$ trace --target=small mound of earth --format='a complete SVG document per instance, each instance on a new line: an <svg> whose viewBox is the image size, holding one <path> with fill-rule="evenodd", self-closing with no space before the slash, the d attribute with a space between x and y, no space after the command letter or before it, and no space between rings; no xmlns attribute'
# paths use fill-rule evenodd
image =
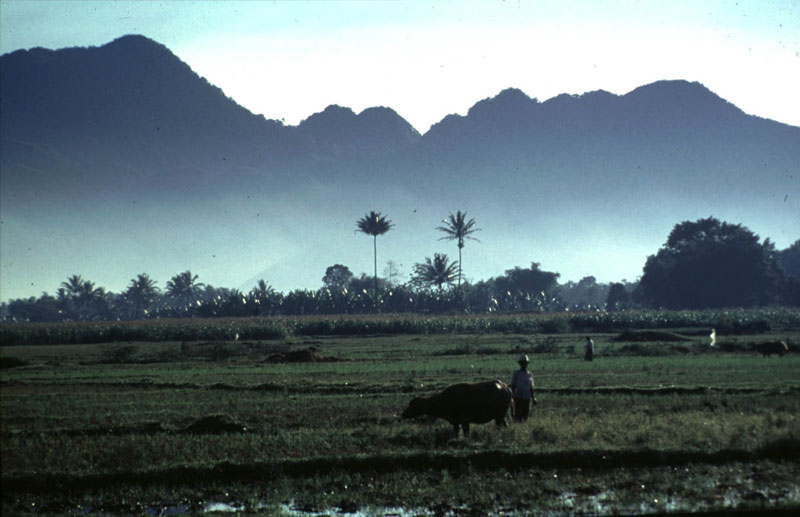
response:
<svg viewBox="0 0 800 517"><path fill-rule="evenodd" d="M242 425L229 419L228 417L221 415L214 415L203 417L197 420L184 429L183 432L193 434L220 434L228 432L245 432L246 428Z"/></svg>
<svg viewBox="0 0 800 517"><path fill-rule="evenodd" d="M9 356L2 356L0 359L0 369L13 368L24 366L28 365L28 363L20 358Z"/></svg>
<svg viewBox="0 0 800 517"><path fill-rule="evenodd" d="M277 352L269 355L264 361L270 363L299 363L322 362L336 362L341 360L341 359L333 357L318 355L314 347L309 348L304 350L284 352Z"/></svg>
<svg viewBox="0 0 800 517"><path fill-rule="evenodd" d="M636 342L681 341L686 341L685 337L671 332L647 330L641 331L627 331L620 334L613 339L618 342Z"/></svg>
<svg viewBox="0 0 800 517"><path fill-rule="evenodd" d="M720 351L727 352L752 352L752 343L748 346L741 343L733 342L721 341L716 342L716 346Z"/></svg>

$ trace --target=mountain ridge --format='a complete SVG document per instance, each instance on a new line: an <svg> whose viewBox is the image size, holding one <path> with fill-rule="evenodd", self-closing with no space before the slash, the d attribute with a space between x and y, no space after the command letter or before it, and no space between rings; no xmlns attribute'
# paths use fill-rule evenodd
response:
<svg viewBox="0 0 800 517"><path fill-rule="evenodd" d="M419 240L439 241L433 228L449 211L466 210L495 235L491 251L475 246L473 278L487 277L534 260L577 280L581 274L631 278L673 223L710 214L743 223L781 243L800 235L800 185L795 163L800 163L800 128L748 115L701 84L680 80L658 81L619 96L602 90L576 95L563 94L542 102L513 87L476 102L465 115L449 114L422 135L390 107L372 107L357 114L350 108L333 105L292 127L251 113L195 72L164 46L142 36L125 36L99 48L17 51L1 56L0 181L2 193L2 284L25 290L28 263L48 279L49 289L77 270L90 277L89 265L108 277L139 274L159 256L159 271L194 269L216 277L215 284L237 285L261 270L269 277L318 279L327 265L357 261L359 240L340 242L364 211L386 210L397 224L397 246L387 243L387 258L409 267L440 248L420 245ZM105 237L97 257L77 247L64 256L50 236L75 234L77 228ZM603 251L618 246L625 259ZM129 263L120 274L110 264ZM128 250L121 263L114 250ZM27 248L47 250L31 257ZM60 264L44 258L61 254ZM402 237L399 228L416 229ZM127 226L136 243L124 236Z"/></svg>

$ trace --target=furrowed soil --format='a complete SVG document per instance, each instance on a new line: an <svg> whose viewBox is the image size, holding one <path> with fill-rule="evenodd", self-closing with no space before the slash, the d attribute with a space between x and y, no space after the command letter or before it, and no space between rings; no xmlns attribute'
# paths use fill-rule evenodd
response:
<svg viewBox="0 0 800 517"><path fill-rule="evenodd" d="M353 514L373 515L592 514L695 512L796 512L800 500L800 353L765 358L753 351L756 343L779 339L793 345L800 342L800 332L783 328L768 334L729 337L727 348L709 347L704 329L683 329L668 335L594 334L596 358L591 362L582 360L583 335L470 334L292 338L264 341L106 343L2 347L1 387L2 514L193 514L218 511L280 515ZM414 396L431 394L453 383L497 379L509 382L520 352L530 355L538 402L525 423L472 425L469 437L455 436L447 421L426 418L402 420L399 416Z"/></svg>

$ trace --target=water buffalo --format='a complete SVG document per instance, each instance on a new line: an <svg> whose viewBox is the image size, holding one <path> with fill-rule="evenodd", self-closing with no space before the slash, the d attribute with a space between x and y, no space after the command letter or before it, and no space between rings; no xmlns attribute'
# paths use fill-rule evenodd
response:
<svg viewBox="0 0 800 517"><path fill-rule="evenodd" d="M414 397L407 408L402 414L403 419L413 418L422 415L427 415L447 420L453 427L456 436L458 436L460 426L466 437L469 433L469 423L486 423L493 419L498 427L507 425L505 419L506 414L511 406L513 412L512 393L508 386L500 380L470 384L466 383L461 383L450 386L438 393L427 397Z"/></svg>
<svg viewBox="0 0 800 517"><path fill-rule="evenodd" d="M785 342L781 341L772 341L768 342L759 343L755 345L755 350L760 353L765 357L771 356L771 354L778 354L781 356L788 352L788 346Z"/></svg>

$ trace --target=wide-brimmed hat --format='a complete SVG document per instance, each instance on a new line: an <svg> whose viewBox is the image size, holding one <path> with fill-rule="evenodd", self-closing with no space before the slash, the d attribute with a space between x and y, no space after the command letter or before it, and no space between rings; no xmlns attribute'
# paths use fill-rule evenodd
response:
<svg viewBox="0 0 800 517"><path fill-rule="evenodd" d="M518 362L519 363L529 363L529 360L527 355L525 354L523 354L519 357Z"/></svg>

